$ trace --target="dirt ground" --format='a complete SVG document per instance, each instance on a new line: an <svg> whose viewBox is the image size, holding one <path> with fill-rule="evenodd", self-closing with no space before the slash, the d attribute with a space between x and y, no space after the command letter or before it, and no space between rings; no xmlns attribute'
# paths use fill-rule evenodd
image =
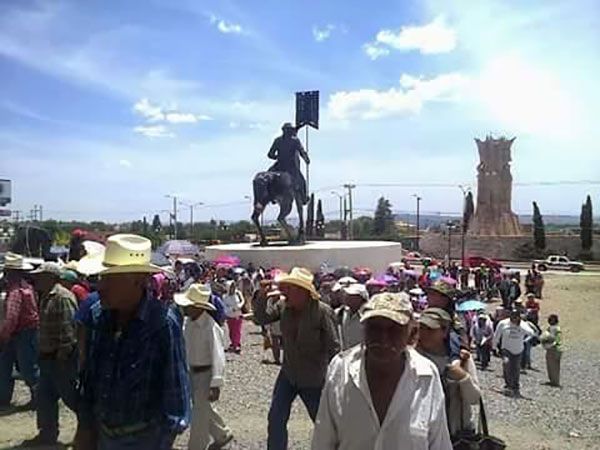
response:
<svg viewBox="0 0 600 450"><path fill-rule="evenodd" d="M580 420L600 423L599 409L600 394L594 385L581 387L592 393L585 400L578 397L579 387L575 390L547 391L554 409L551 417L543 416L540 420L536 416L536 398L531 399L531 405L515 408L509 399L501 398L494 390L494 385L500 383L498 371L482 378L481 382L487 396L498 410L497 415L488 413L492 433L506 440L509 449L535 450L600 449L600 433L568 432L554 425L553 420L559 420L566 415L581 414ZM246 333L246 347L241 357L228 356L227 382L218 408L236 435L236 441L229 447L233 449L266 448L266 417L269 405L270 393L277 371L277 367L261 364L262 354L259 335ZM577 364L588 364L581 371L588 373L585 383L596 374L600 374L597 356L600 352L600 329L595 322L600 315L600 274L565 274L546 274L546 286L542 303L542 324L549 313L559 314L563 331L565 354L566 358L577 356ZM0 449L13 448L25 439L32 438L36 434L35 412L17 410L5 415L0 415ZM312 425L300 404L295 404L289 424L291 449L310 449L309 440ZM69 443L72 439L76 423L74 416L61 404L61 442ZM540 372L530 375L529 382L537 385L545 378L542 351L538 350L534 364L541 368ZM23 384L19 380L13 401L18 405L26 403L30 398ZM578 373L564 373L563 384L578 382ZM187 439L185 434L177 442L178 447L184 447ZM584 358L576 355L594 355L589 362ZM246 331L255 331L254 325L247 325Z"/></svg>

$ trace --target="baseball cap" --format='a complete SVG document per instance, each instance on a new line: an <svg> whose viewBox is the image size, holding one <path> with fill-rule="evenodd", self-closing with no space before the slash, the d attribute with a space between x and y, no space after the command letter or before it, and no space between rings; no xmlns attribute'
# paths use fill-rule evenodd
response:
<svg viewBox="0 0 600 450"><path fill-rule="evenodd" d="M428 308L423 311L419 319L419 323L424 325L428 328L433 329L438 329L442 328L442 326L451 324L452 320L448 312L441 308L431 307L433 308Z"/></svg>
<svg viewBox="0 0 600 450"><path fill-rule="evenodd" d="M361 323L376 317L382 317L393 321L401 325L406 325L412 317L413 311L413 307L407 294L403 292L401 293L382 293L374 295L363 307L363 313L361 319Z"/></svg>
<svg viewBox="0 0 600 450"><path fill-rule="evenodd" d="M76 272L72 270L64 269L61 272L60 279L71 283L76 283L78 280L78 276Z"/></svg>

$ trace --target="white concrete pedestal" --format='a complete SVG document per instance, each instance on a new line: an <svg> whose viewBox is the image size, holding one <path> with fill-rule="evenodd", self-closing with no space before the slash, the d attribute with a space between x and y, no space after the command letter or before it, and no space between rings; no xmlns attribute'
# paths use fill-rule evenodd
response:
<svg viewBox="0 0 600 450"><path fill-rule="evenodd" d="M251 262L257 267L262 266L266 268L276 267L287 271L296 266L305 267L316 273L324 262L329 268L334 269L343 265L352 268L360 266L370 268L376 272L383 272L391 262L400 261L402 257L402 248L401 243L381 241L309 241L305 245L297 246L289 246L282 242L270 243L269 247L262 247L254 243L227 244L210 246L206 248L206 259L213 260L222 255L234 255L240 258L243 266Z"/></svg>

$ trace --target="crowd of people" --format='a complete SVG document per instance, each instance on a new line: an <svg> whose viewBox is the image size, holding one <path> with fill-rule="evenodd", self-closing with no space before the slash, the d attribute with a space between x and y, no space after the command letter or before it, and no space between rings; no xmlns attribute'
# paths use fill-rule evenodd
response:
<svg viewBox="0 0 600 450"><path fill-rule="evenodd" d="M418 271L406 263L393 263L384 274L376 275L367 267L322 269L315 273L297 266L287 273L275 268L241 267L234 257L226 264L173 257L173 265L161 268L151 263L151 242L141 236L120 234L110 237L103 251L91 251L77 262L45 262L34 269L21 255L7 254L3 271L4 318L0 325L0 408L11 408L15 369L31 391L30 408L36 411L38 434L22 444L29 447L56 444L59 432L58 399L77 414L78 424L74 444L77 449L170 449L177 435L190 428L189 449L224 449L235 437L216 407L225 383L226 351L234 358L243 353L243 327L261 327L265 348L272 351L272 363L282 366L274 385L268 417L267 448L277 450L288 448L287 426L293 401L299 396L314 424L312 449L447 449L477 436L473 410L483 398L477 371L489 369L493 355L501 356L506 395L520 397L520 375L531 367L531 352L539 343L545 348L549 385L560 386L561 334L558 316L550 313L546 329L539 323L543 278L534 266L528 273L523 295L518 274L480 267L474 270L434 263ZM492 311L488 301L497 295L503 304Z"/></svg>

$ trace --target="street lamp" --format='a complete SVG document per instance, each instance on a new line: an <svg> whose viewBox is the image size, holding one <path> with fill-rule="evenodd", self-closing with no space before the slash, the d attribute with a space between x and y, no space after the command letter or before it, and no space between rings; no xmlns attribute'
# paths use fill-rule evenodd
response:
<svg viewBox="0 0 600 450"><path fill-rule="evenodd" d="M177 239L177 196L168 194L165 195L166 198L171 198L173 201L173 211L171 216L173 225L173 239Z"/></svg>
<svg viewBox="0 0 600 450"><path fill-rule="evenodd" d="M194 220L194 208L197 206L201 206L205 204L203 202L189 203L181 201L180 200L180 205L186 206L190 208L190 236L191 238L194 234L193 230Z"/></svg>
<svg viewBox="0 0 600 450"><path fill-rule="evenodd" d="M344 216L344 195L341 194L335 191L331 191L331 194L337 196L339 200L339 210L340 232L340 239L343 239Z"/></svg>
<svg viewBox="0 0 600 450"><path fill-rule="evenodd" d="M448 265L449 267L452 258L451 257L451 240L452 230L456 229L456 225L452 220L448 220L446 224L448 233L448 255L447 253L448 261Z"/></svg>
<svg viewBox="0 0 600 450"><path fill-rule="evenodd" d="M416 198L417 203L416 214L416 250L420 252L419 239L420 219L420 202L423 198L417 195L418 194L413 194L413 197Z"/></svg>
<svg viewBox="0 0 600 450"><path fill-rule="evenodd" d="M464 267L465 265L466 240L466 235L468 223L467 222L466 212L467 204L467 196L470 191L470 187L468 186L458 185L458 187L461 191L463 195L463 218L462 223L461 246L461 266Z"/></svg>

